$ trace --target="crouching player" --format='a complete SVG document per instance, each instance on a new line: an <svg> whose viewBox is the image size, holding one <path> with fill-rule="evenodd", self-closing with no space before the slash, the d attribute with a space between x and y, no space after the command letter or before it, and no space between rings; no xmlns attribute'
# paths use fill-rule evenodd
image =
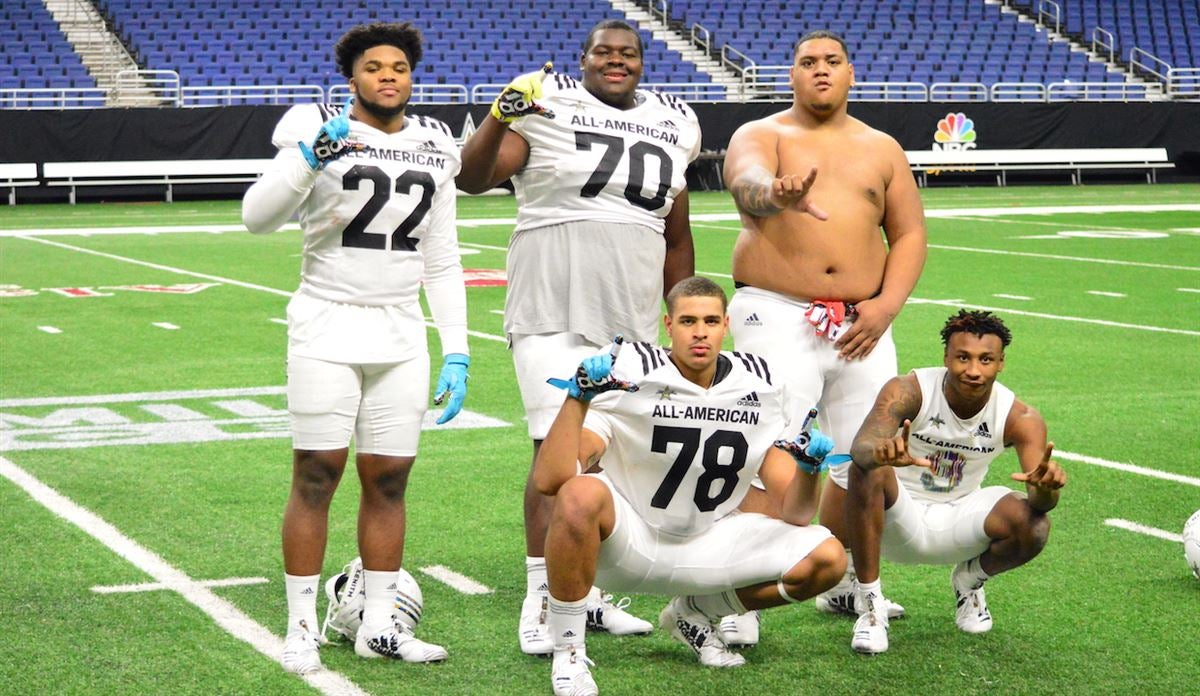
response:
<svg viewBox="0 0 1200 696"><path fill-rule="evenodd" d="M847 506L857 580L856 604L860 613L851 642L854 650L872 655L888 649L888 618L879 583L879 555L899 563L956 564L950 576L956 600L956 624L967 633L989 632L993 624L982 587L989 577L1025 564L1039 554L1048 540L1050 521L1047 513L1055 507L1067 475L1051 457L1053 443L1047 443L1047 427L1040 414L997 381L1012 334L1001 320L987 311L961 311L948 319L941 332L945 366L919 369L886 383L853 442ZM990 463L1008 446L1014 446L1021 470L1010 477L1026 485L1021 494L1004 486L981 487Z"/></svg>
<svg viewBox="0 0 1200 696"><path fill-rule="evenodd" d="M676 595L660 614L660 626L695 652L703 665L732 668L745 662L720 639L716 625L722 616L806 600L838 583L847 565L842 545L823 526L806 526L816 511L823 460L834 443L818 432L803 431L795 441L775 441L785 427L781 396L764 361L756 356L719 350L728 327L724 290L705 278L692 277L679 282L668 294L665 326L672 342L669 351L647 343L613 344L611 350L586 359L574 376L551 382L569 392L535 461L534 482L541 494L557 495L545 548L549 583L549 626L554 645L552 679L555 694L582 696L598 693L585 650L586 598L593 583L615 590ZM783 519L736 510L757 474Z"/></svg>

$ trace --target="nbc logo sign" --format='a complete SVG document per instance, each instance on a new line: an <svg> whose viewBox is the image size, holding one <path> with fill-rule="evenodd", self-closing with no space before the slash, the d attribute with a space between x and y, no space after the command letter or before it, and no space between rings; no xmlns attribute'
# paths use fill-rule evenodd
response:
<svg viewBox="0 0 1200 696"><path fill-rule="evenodd" d="M943 119L939 120L934 136L933 150L967 150L975 148L977 133L974 128L973 121L961 113L948 113Z"/></svg>

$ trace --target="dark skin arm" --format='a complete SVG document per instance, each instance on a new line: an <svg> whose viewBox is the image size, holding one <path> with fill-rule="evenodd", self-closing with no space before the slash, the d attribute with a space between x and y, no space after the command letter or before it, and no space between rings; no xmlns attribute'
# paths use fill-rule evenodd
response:
<svg viewBox="0 0 1200 696"><path fill-rule="evenodd" d="M872 409L857 433L851 448L851 457L855 464L867 473L881 466L915 466L930 467L930 462L923 458L913 458L908 451L908 439L910 432L911 421L919 412L922 400L919 384L914 375L904 375L890 380L881 390Z"/></svg>
<svg viewBox="0 0 1200 696"><path fill-rule="evenodd" d="M694 275L694 247L689 218L689 203L688 192L685 187L675 196L672 208L665 218L664 234L666 249L663 272L663 295L665 300L666 295L679 281Z"/></svg>
<svg viewBox="0 0 1200 696"><path fill-rule="evenodd" d="M1035 510L1042 513L1048 512L1057 505L1061 488L1065 485L1067 478L1066 472L1051 457L1054 445L1047 441L1047 429L1044 421L1036 410L1018 400L1014 402L1005 425L1005 440L1015 448L1022 471L1011 475L1012 480L1025 482L1030 506Z"/></svg>
<svg viewBox="0 0 1200 696"><path fill-rule="evenodd" d="M489 115L477 131L468 140L461 150L462 169L456 178L456 185L464 191L475 194L485 192L510 178L527 164L529 154L529 144L524 138L509 129L508 125Z"/></svg>

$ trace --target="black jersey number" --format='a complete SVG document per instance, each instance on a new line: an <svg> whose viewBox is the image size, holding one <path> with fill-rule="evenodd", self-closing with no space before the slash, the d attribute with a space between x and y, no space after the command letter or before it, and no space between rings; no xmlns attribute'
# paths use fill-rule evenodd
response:
<svg viewBox="0 0 1200 696"><path fill-rule="evenodd" d="M655 144L644 141L639 141L629 148L629 179L624 190L624 196L630 203L647 210L656 210L664 206L672 175L672 162L666 152ZM624 152L624 142L622 138L606 134L576 131L576 151L591 151L596 144L602 145L605 149L597 166L580 192L582 198L596 198L611 179ZM659 181L655 194L651 197L642 196L646 176L647 157L657 158Z"/></svg>
<svg viewBox="0 0 1200 696"><path fill-rule="evenodd" d="M378 167L366 165L355 165L349 169L343 177L343 190L358 190L364 180L372 182L374 193L342 232L342 246L347 247L374 249L386 249L386 234L366 232L365 228L385 206L393 190L391 178ZM395 193L409 193L418 185L421 189L421 198L411 212L391 234L391 250L415 251L418 240L408 236L422 221L430 209L436 185L431 175L427 172L409 170L397 177L394 187Z"/></svg>
<svg viewBox="0 0 1200 696"><path fill-rule="evenodd" d="M738 474L744 468L748 451L748 445L743 434L737 431L718 430L704 440L701 464L704 470L697 480L693 501L701 512L712 511L730 498L736 488L739 478ZM650 501L653 508L665 509L673 498L693 462L700 445L701 430L697 428L670 426L655 426L652 432L651 451L665 454L669 443L679 443L681 448L666 476ZM719 459L723 450L729 450L729 463L722 464ZM716 482L721 482L715 494L712 490Z"/></svg>

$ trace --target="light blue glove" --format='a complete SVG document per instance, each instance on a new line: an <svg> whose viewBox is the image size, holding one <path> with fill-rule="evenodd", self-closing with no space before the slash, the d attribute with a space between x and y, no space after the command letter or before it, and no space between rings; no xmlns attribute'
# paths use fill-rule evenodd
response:
<svg viewBox="0 0 1200 696"><path fill-rule="evenodd" d="M449 393L450 398L446 408L436 422L440 425L452 420L461 410L467 394L467 384L469 376L467 370L470 360L468 355L456 353L452 353L445 356L435 391L434 404L439 406Z"/></svg>
<svg viewBox="0 0 1200 696"><path fill-rule="evenodd" d="M361 145L348 141L350 129L349 116L354 97L349 97L339 114L323 124L311 146L302 142L298 143L300 150L310 167L314 170L321 170L327 163L344 155L353 149L360 149Z"/></svg>
<svg viewBox="0 0 1200 696"><path fill-rule="evenodd" d="M817 409L813 408L809 412L802 425L801 431L794 440L779 439L773 444L791 455L799 468L809 474L817 474L828 470L829 464L825 462L826 456L833 450L834 444L833 439L812 427L817 414Z"/></svg>
<svg viewBox="0 0 1200 696"><path fill-rule="evenodd" d="M611 352L590 356L583 360L573 376L565 379L551 378L546 381L555 388L566 389L570 397L588 403L598 394L616 389L633 392L639 389L637 385L627 381L615 379L611 375L612 367L623 343L623 337L619 335L614 338Z"/></svg>

